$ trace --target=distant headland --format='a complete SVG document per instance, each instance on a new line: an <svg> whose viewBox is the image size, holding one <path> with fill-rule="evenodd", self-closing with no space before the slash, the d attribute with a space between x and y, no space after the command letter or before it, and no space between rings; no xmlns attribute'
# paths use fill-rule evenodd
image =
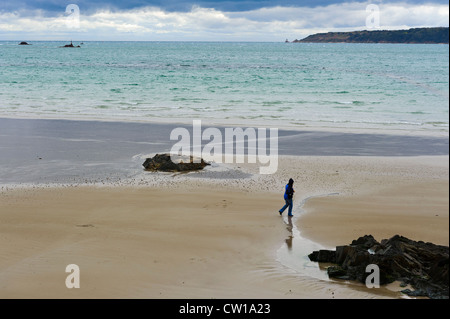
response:
<svg viewBox="0 0 450 319"><path fill-rule="evenodd" d="M406 30L381 30L367 31L337 32L319 33L312 35L300 40L294 40L293 43L407 43L412 44L416 43L421 44L449 44L449 27L435 27L433 28L413 28ZM290 42L287 39L286 42Z"/></svg>

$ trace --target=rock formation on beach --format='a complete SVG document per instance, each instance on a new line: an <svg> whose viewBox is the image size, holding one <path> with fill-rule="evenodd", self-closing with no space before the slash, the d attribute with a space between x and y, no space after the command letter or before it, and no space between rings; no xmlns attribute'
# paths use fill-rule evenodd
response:
<svg viewBox="0 0 450 319"><path fill-rule="evenodd" d="M401 291L410 296L424 296L434 299L449 298L449 247L421 241L414 241L404 237L396 235L389 239L385 239L378 243L372 235L366 235L355 240L349 245L337 246L335 251L331 250L323 250L315 251L308 256L311 261L333 263L338 265L327 267L328 275L333 278L355 280L365 283L366 277L371 273L366 271L367 265L374 264L378 266L380 271L380 286L398 280L402 286L410 285L416 290L405 289Z"/></svg>
<svg viewBox="0 0 450 319"><path fill-rule="evenodd" d="M157 154L151 158L147 158L143 164L145 170L154 171L177 172L185 172L199 170L210 164L201 159L195 162L193 156L190 156L190 158L185 158L185 161L172 161L170 154Z"/></svg>

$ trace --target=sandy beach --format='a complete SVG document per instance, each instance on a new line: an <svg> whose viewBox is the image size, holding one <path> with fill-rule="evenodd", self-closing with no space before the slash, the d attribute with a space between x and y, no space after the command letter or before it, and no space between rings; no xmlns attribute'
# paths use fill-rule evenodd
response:
<svg viewBox="0 0 450 319"><path fill-rule="evenodd" d="M100 182L81 184L41 184L2 186L0 196L0 231L2 244L0 250L0 298L299 298L403 298L395 284L377 289L369 289L361 284L329 280L321 265L306 261L307 254L318 248L333 248L369 233L379 240L398 234L414 239L445 245L449 244L448 155L428 156L280 156L277 174L257 175L258 168L250 164L236 164L211 168L205 172L189 174L165 174L145 172L111 183ZM283 204L282 196L285 183L291 176L295 181L294 217L291 226L285 216L280 217L278 211ZM80 289L68 289L64 283L68 274L64 270L71 263L80 267ZM303 260L303 266L291 266L290 261Z"/></svg>

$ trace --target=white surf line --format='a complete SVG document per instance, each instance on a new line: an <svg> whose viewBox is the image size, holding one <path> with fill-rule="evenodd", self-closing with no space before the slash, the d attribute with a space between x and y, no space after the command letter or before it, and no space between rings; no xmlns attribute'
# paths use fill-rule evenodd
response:
<svg viewBox="0 0 450 319"><path fill-rule="evenodd" d="M326 271L319 268L319 263L310 261L308 255L314 251L326 248L306 238L302 237L300 232L296 225L296 216L305 213L304 209L302 208L309 199L321 197L338 195L340 193L330 193L328 194L310 196L304 199L293 209L295 213L294 217L283 216L283 219L287 226L287 228L290 233L289 237L285 241L284 243L277 252L277 261L284 266L287 267L297 273L322 280L330 281Z"/></svg>

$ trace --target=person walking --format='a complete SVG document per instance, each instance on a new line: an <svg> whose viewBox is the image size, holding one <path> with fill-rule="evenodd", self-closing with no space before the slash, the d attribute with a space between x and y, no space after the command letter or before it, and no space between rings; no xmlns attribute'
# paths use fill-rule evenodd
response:
<svg viewBox="0 0 450 319"><path fill-rule="evenodd" d="M285 188L284 198L285 200L285 205L279 210L279 214L282 215L282 214L289 206L288 215L290 217L292 217L293 199L293 195L295 191L294 192L293 186L294 180L291 178L290 178L288 183Z"/></svg>

